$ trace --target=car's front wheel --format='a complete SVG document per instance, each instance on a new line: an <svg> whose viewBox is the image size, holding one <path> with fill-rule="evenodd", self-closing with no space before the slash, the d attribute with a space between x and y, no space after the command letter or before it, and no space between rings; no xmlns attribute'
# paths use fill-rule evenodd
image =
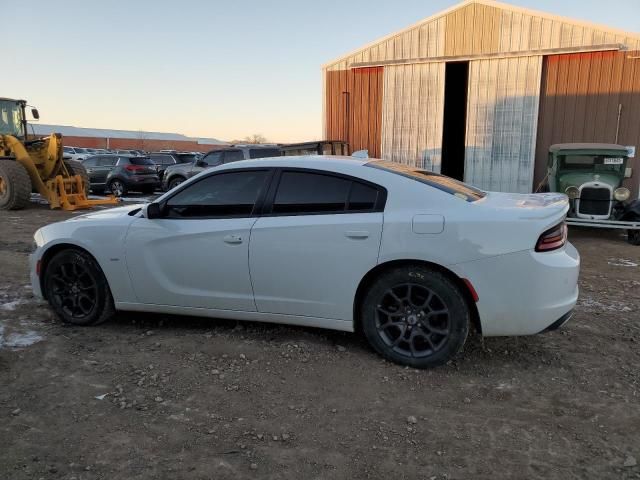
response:
<svg viewBox="0 0 640 480"><path fill-rule="evenodd" d="M66 249L55 254L47 264L44 272L43 285L44 294L54 311L63 321L77 325L97 325L111 318L115 312L112 296L106 279L99 265L88 253L80 250Z"/></svg>
<svg viewBox="0 0 640 480"><path fill-rule="evenodd" d="M170 180L170 181L168 185L168 189L171 190L179 185L185 181L185 180L183 177L177 176Z"/></svg>
<svg viewBox="0 0 640 480"><path fill-rule="evenodd" d="M402 267L385 272L375 280L364 297L361 307L361 324L366 337L373 348L384 357L393 362L418 368L428 368L444 364L462 349L468 333L470 321L470 313L469 308L459 289L448 277L437 271L421 267Z"/></svg>

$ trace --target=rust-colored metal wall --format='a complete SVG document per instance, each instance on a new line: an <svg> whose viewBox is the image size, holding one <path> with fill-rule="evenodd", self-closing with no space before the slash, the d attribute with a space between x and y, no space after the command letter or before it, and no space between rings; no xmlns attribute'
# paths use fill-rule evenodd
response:
<svg viewBox="0 0 640 480"><path fill-rule="evenodd" d="M534 179L536 186L546 175L546 164L549 146L556 143L591 142L616 143L640 148L640 59L636 59L638 52L600 52L547 56L544 61L543 68ZM637 195L640 162L634 159L634 178L626 182ZM622 108L617 143L616 130L620 104Z"/></svg>
<svg viewBox="0 0 640 480"><path fill-rule="evenodd" d="M367 149L370 157L379 158L381 154L383 67L373 67L348 70L326 71L325 86L325 92L326 138L330 140L341 140L349 142L352 151Z"/></svg>

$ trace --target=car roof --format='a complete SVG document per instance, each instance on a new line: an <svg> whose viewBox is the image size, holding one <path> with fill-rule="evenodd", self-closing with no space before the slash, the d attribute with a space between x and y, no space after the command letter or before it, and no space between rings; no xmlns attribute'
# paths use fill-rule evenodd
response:
<svg viewBox="0 0 640 480"><path fill-rule="evenodd" d="M268 157L256 159L243 160L226 164L222 167L236 168L240 167L244 168L259 167L288 167L322 169L332 170L338 168L360 167L375 159L362 159L346 156L318 155L304 155L300 156L288 156Z"/></svg>
<svg viewBox="0 0 640 480"><path fill-rule="evenodd" d="M548 149L552 152L562 151L567 150L613 150L617 151L628 152L628 148L624 146L615 144L599 143L566 143L562 144L557 144L553 145Z"/></svg>

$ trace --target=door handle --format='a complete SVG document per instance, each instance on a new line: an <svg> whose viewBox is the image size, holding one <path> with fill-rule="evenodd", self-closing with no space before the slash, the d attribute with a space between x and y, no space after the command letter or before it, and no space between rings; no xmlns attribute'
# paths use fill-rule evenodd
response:
<svg viewBox="0 0 640 480"><path fill-rule="evenodd" d="M230 244L238 244L242 243L242 237L238 235L228 235L223 238L223 239L225 243Z"/></svg>
<svg viewBox="0 0 640 480"><path fill-rule="evenodd" d="M369 232L367 231L346 231L345 234L346 237L354 239L365 239L369 237Z"/></svg>

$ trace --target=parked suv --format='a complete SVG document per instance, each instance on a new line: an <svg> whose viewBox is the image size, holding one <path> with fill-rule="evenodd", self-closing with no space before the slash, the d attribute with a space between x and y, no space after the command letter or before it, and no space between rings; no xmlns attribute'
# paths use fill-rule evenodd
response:
<svg viewBox="0 0 640 480"><path fill-rule="evenodd" d="M89 156L92 155L87 149L83 148L76 147L64 146L63 149L63 155L65 158L69 158L73 160L79 161L83 160Z"/></svg>
<svg viewBox="0 0 640 480"><path fill-rule="evenodd" d="M241 145L212 151L206 154L200 159L187 164L179 164L167 167L164 173L163 180L163 187L166 191L172 189L187 179L197 174L206 169L233 162L248 159L253 159L269 157L277 157L283 155L280 147L271 145L267 146L255 145Z"/></svg>
<svg viewBox="0 0 640 480"><path fill-rule="evenodd" d="M180 153L172 152L174 153L159 152L157 153L150 153L148 156L150 159L156 166L160 180L162 180L165 171L169 166L183 163L190 164L198 160L197 155L190 153Z"/></svg>
<svg viewBox="0 0 640 480"><path fill-rule="evenodd" d="M155 166L151 160L145 157L118 155L97 155L87 158L82 162L86 169L89 176L91 190L105 190L117 196L121 196L130 191L136 191L149 194L154 192L161 184Z"/></svg>

